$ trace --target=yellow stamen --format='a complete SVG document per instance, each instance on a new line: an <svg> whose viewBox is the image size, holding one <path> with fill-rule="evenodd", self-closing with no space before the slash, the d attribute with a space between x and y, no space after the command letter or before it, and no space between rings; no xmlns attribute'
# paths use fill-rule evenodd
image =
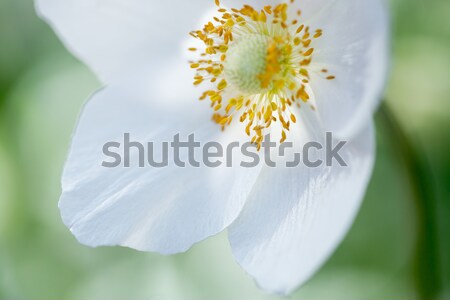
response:
<svg viewBox="0 0 450 300"><path fill-rule="evenodd" d="M321 37L325 33L320 29L312 29L300 21L301 11L297 10L293 19L289 19L288 9L294 0L273 6L268 5L259 11L248 4L239 9L234 8L228 9L221 7L220 0L214 0L220 16L215 17L200 30L192 31L190 35L202 41L205 47L198 60L190 62L190 67L196 70L193 83L197 86L207 81L215 85L215 89L202 93L200 100L209 99L214 112L212 120L221 126L222 130L231 123L235 114L240 122L245 123L245 132L260 150L266 130L278 123L281 129L281 143L285 141L292 125L297 123L296 110L305 107L315 110L310 93L310 74L327 73L325 79L332 80L336 77L329 74L327 69L314 68L313 58L315 51L313 40ZM196 48L188 48L192 52L201 52ZM302 106L301 102L309 102L308 106ZM228 99L226 95L234 95Z"/></svg>

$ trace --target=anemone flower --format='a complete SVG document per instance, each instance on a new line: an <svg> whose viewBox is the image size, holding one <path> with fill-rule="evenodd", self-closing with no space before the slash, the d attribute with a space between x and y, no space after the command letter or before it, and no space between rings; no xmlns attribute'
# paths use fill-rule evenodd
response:
<svg viewBox="0 0 450 300"><path fill-rule="evenodd" d="M74 134L62 178L62 193L59 205L64 223L81 243L92 247L119 245L139 250L170 254L187 251L193 244L227 229L232 251L237 261L263 289L273 293L288 294L314 274L344 238L358 211L371 175L374 159L374 132L372 116L378 105L385 82L388 59L388 17L382 0L297 0L286 3L259 0L212 2L202 0L180 1L120 0L37 0L37 11L54 29L70 51L92 69L104 85L85 105ZM212 168L191 166L181 168L173 164L163 168L104 168L104 143L118 140L127 132L137 141L160 142L170 140L174 135L194 133L200 142L217 141L223 144L235 141L251 142L259 151L267 133L277 137L280 145L291 140L296 148L312 140L325 141L325 132L333 132L335 140L348 141L341 154L347 165L323 165L313 168L302 165L292 168L260 165L250 168L237 165ZM245 159L238 152L232 160ZM156 157L162 156L161 150L155 150Z"/></svg>

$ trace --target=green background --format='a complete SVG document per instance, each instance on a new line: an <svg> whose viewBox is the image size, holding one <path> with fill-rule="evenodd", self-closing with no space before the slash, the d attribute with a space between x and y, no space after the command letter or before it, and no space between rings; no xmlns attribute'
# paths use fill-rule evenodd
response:
<svg viewBox="0 0 450 300"><path fill-rule="evenodd" d="M92 300L137 299L278 299L262 292L234 261L224 233L197 245L189 253L168 257L118 248L91 249L78 244L60 220L57 205L60 189L59 180L72 131L82 104L100 84L88 69L69 54L48 26L35 16L32 0L0 0L0 299L69 299ZM442 288L437 298L450 299L450 55L450 0L392 0L393 49L392 72L386 95L388 105L409 137L417 155L411 163L425 167L419 172L405 163L404 145L397 139L381 114L377 114L378 150L376 168L364 204L352 230L330 260L308 283L293 295L291 299L418 299L426 284L439 285L424 271L438 269ZM427 267L417 270L417 245L420 237L421 211L417 209L415 190L422 185L427 189L421 199L434 208L424 221L436 223L437 237L433 245L427 244L425 248L438 251L438 258L432 266L421 258ZM425 230L425 237L429 238L433 233Z"/></svg>

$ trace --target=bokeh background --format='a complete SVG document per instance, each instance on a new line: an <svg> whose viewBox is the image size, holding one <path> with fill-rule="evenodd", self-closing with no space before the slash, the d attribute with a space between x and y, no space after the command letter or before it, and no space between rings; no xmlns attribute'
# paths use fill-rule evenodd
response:
<svg viewBox="0 0 450 300"><path fill-rule="evenodd" d="M91 249L78 244L61 222L57 207L60 190L59 180L72 131L82 104L100 85L91 72L68 53L47 25L36 17L32 0L0 0L0 299L78 300L154 299L278 299L259 290L233 260L225 233L201 243L185 254L168 257L118 248ZM377 116L378 154L375 172L362 209L350 233L331 259L314 278L293 295L292 299L420 299L431 298L450 299L450 6L450 0L392 0L393 46L392 73L386 96L390 111L410 141L409 148L387 121L384 113ZM434 260L426 260L431 252L435 253Z"/></svg>

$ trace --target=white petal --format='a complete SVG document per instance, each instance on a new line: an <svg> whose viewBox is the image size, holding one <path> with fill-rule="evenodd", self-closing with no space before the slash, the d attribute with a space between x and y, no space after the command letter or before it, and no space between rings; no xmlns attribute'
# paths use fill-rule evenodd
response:
<svg viewBox="0 0 450 300"><path fill-rule="evenodd" d="M229 228L229 238L235 258L263 289L273 293L288 294L311 277L326 260L340 243L351 225L358 210L371 174L374 157L374 133L371 125L357 139L346 145L341 153L349 167L334 166L330 167L309 168L302 166L291 169L280 167L272 169L267 167L263 169L239 217ZM320 141L317 135L314 141Z"/></svg>
<svg viewBox="0 0 450 300"><path fill-rule="evenodd" d="M221 133L219 126L210 121L210 114L206 115L195 113L195 107L178 109L175 107L169 112L154 106L148 98L135 96L118 88L109 87L93 96L85 107L77 128L66 164L62 180L62 195L60 201L60 208L63 220L80 242L89 246L120 245L147 251L154 251L167 254L185 251L196 242L219 232L229 225L238 215L259 172L258 168L248 169L236 168L175 167L172 159L169 167L163 168L138 168L136 163L130 168L119 167L107 168L101 166L103 160L109 161L102 152L103 143L112 141L123 142L123 133L130 133L132 141L155 142L156 158L160 157L161 146L158 142L171 141L173 135L180 133L181 139L185 141L188 134L195 132L196 141L221 141L225 144L235 137L232 132ZM154 100L164 102L166 99L160 95L153 95ZM132 151L132 162L137 160L138 151ZM198 107L206 103L194 102ZM235 160L240 158L235 150ZM186 155L182 151L182 157L186 160Z"/></svg>
<svg viewBox="0 0 450 300"><path fill-rule="evenodd" d="M329 70L328 75L313 72L311 83L318 111L326 129L344 138L350 138L363 129L377 107L381 99L386 80L389 60L389 54L388 14L384 0L339 0L306 0L299 2L299 8L303 9L303 21L313 29L323 29L323 36L315 40L313 46L315 50L313 57L313 66L318 70L325 68ZM333 75L337 78L330 81L323 78L329 75Z"/></svg>
<svg viewBox="0 0 450 300"><path fill-rule="evenodd" d="M131 70L138 68L149 69L155 63L159 63L161 60L181 55L183 42L189 37L188 33L198 26L198 20L210 9L214 8L214 2L201 0L181 1L116 0L36 0L37 10L54 28L68 48L79 58L94 70L103 82L110 82L118 78L128 76Z"/></svg>
<svg viewBox="0 0 450 300"><path fill-rule="evenodd" d="M275 2L276 3L281 1L274 1L268 0L270 1L252 0L244 0L246 1L240 0L221 0L221 6L222 6L229 9L233 8L237 9L241 9L244 5L249 5L258 10L263 8L263 7L267 5L271 5Z"/></svg>

